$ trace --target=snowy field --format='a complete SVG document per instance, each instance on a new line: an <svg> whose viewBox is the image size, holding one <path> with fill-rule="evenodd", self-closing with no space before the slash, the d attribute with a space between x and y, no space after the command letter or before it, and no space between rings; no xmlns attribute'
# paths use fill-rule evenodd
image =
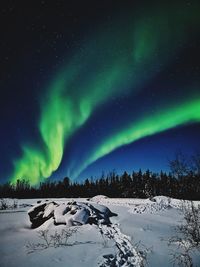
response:
<svg viewBox="0 0 200 267"><path fill-rule="evenodd" d="M121 267L142 266L162 267L173 266L172 257L179 252L177 244L168 245L170 238L177 234L174 228L183 222L182 206L187 203L175 199L163 197L156 197L152 199L114 199L101 196L97 196L91 199L24 199L18 200L6 199L7 209L0 210L0 249L1 253L0 262L1 267L19 267L46 266L51 267L55 266L64 267L92 267L98 266L102 267L115 266ZM193 256L193 260L194 266L200 266L200 255L196 251ZM194 202L196 208L200 202ZM32 216L32 225L28 215Z"/></svg>

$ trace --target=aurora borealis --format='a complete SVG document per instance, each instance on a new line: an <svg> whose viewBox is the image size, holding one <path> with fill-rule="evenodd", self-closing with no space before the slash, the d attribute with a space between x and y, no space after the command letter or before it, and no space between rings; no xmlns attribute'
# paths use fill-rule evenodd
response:
<svg viewBox="0 0 200 267"><path fill-rule="evenodd" d="M33 184L37 184L45 178L62 178L67 175L73 180L82 179L81 174L88 167L109 154L116 153L118 148L123 147L125 152L128 145L133 146L136 141L143 142L143 138L158 135L158 139L162 138L162 133L167 131L170 137L170 130L176 129L181 131L186 140L191 139L188 145L167 140L165 145L171 147L170 156L174 153L177 148L190 152L190 148L200 149L200 143L194 137L196 130L200 133L200 108L199 43L200 23L199 14L200 6L197 1L176 1L171 5L167 3L149 5L147 2L141 3L117 4L114 10L111 1L109 5L102 3L103 14L99 14L98 9L90 4L89 18L85 18L83 12L88 10L88 6L70 7L58 0L59 5L55 7L56 16L60 18L51 26L52 7L45 3L37 7L40 11L38 15L31 10L30 26L39 15L36 32L30 34L33 43L28 45L28 54L30 49L39 52L38 61L34 70L27 68L28 76L34 81L30 87L30 96L26 89L28 82L24 81L23 72L27 67L21 69L21 75L14 83L18 82L21 89L12 91L12 97L16 95L16 103L10 108L8 100L4 102L2 110L9 109L5 114L2 121L6 120L1 140L9 143L13 134L12 149L7 149L6 145L2 143L2 155L7 154L0 159L2 163L8 166L3 168L0 179L14 182L18 179L28 179ZM110 166L110 170L117 167L120 157L128 160L130 170L135 159L129 160L129 153L120 153L118 161L108 161L106 165ZM44 42L47 38L46 47L53 44L55 59L51 50L45 52ZM95 176L108 167L102 166L96 172L86 173L90 176ZM12 135L6 125L9 119L15 127L12 131ZM35 36L42 36L41 32L46 38L34 43ZM2 83L5 87L13 88L13 84L7 83L5 78ZM55 33L57 42L52 38L53 26L57 29ZM155 143L155 150L152 155L161 148ZM30 113L22 110L30 105ZM145 160L145 168L151 168L147 160ZM5 91L5 99L9 99L10 95ZM26 54L23 49L19 48L21 55ZM34 52L28 66L34 61ZM42 32L48 27L48 33ZM36 85L35 79L41 82ZM24 36L22 41L28 42ZM16 19L20 15L16 12ZM136 152L133 156L138 157ZM163 159L167 156L163 154ZM18 108L19 112L14 111Z"/></svg>
<svg viewBox="0 0 200 267"><path fill-rule="evenodd" d="M146 136L152 135L188 122L200 122L200 99L198 100L194 100L188 103L182 104L176 108L177 107L171 107L166 110L160 112L160 114L156 114L152 116L145 118L124 129L107 139L95 149L95 151L84 163L80 168L75 174L76 178L80 173L81 171L85 169L88 165L111 152L115 149L121 146L126 145Z"/></svg>

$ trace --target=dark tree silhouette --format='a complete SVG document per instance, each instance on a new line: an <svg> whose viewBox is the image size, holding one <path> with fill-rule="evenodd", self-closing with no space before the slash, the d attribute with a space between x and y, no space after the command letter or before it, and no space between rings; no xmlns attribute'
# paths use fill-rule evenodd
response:
<svg viewBox="0 0 200 267"><path fill-rule="evenodd" d="M132 197L145 198L159 195L163 195L171 197L193 200L200 200L200 154L197 153L189 158L189 159L182 154L176 154L175 159L171 160L170 163L171 173L166 173L162 171L159 173L154 173L149 170L143 173L141 169L137 172L133 172L131 176L126 171L121 175L116 174L114 170L106 175L103 172L101 177L96 179L87 179L82 183L74 182L72 183L68 177L66 177L62 180L54 182L50 181L40 183L38 187L32 187L28 181L29 180L17 180L16 184L7 183L3 185L0 185L0 197L2 198L6 197L21 198L39 198L62 197L92 197L99 194L103 194L109 197Z"/></svg>

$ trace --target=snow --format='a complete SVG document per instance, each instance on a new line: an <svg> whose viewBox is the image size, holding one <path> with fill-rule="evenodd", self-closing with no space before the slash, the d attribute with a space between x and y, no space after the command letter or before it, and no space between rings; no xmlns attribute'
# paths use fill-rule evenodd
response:
<svg viewBox="0 0 200 267"><path fill-rule="evenodd" d="M46 207L44 211L43 217L47 217L51 214L52 214L55 208L55 204L53 203L49 203Z"/></svg>
<svg viewBox="0 0 200 267"><path fill-rule="evenodd" d="M146 255L149 266L156 267L167 267L172 266L170 253L174 252L177 247L177 243L170 247L168 245L168 241L175 233L174 227L180 224L183 219L183 215L180 209L185 201L169 198L164 196L160 196L149 199L123 199L117 198L113 199L105 196L97 196L89 200L85 199L49 199L49 201L38 199L25 199L15 200L17 207L13 208L12 204L14 200L7 199L9 206L9 210L0 210L0 249L1 253L0 262L0 267L13 267L20 266L27 267L42 266L77 267L96 266L105 267L112 266L125 267L136 266L140 267L143 263L143 256ZM77 232L70 237L67 246L50 247L43 249L37 249L31 253L28 244L39 244L43 241L39 237L39 231L47 231L49 237L53 235L62 233L63 230L77 228ZM48 218L39 228L32 229L28 214L45 202L46 204L42 215ZM89 224L88 221L89 216L98 217L97 223ZM196 266L199 266L200 256L197 252L194 258ZM113 213L119 214L110 218L111 224L107 223L106 218ZM193 205L198 206L200 202L196 201ZM40 200L42 203L36 203Z"/></svg>
<svg viewBox="0 0 200 267"><path fill-rule="evenodd" d="M66 222L65 216L62 215L66 214L69 210L68 208L67 210L65 203L60 204L57 208L56 208L54 212L55 222L58 224L63 224L61 223L65 224Z"/></svg>
<svg viewBox="0 0 200 267"><path fill-rule="evenodd" d="M102 200L109 198L106 196L102 195L98 195L90 199L90 201L94 202L98 202L96 203L101 202L104 201Z"/></svg>
<svg viewBox="0 0 200 267"><path fill-rule="evenodd" d="M85 208L81 208L81 209L77 211L75 215L73 217L73 221L77 222L81 224L86 224L87 221L89 217L89 215L86 209Z"/></svg>

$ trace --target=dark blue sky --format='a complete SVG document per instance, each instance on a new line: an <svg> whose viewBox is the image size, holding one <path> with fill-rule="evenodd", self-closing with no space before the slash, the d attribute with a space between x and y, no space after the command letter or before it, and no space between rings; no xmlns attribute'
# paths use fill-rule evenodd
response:
<svg viewBox="0 0 200 267"><path fill-rule="evenodd" d="M42 111L41 101L45 102L43 98L45 94L48 96L49 84L63 67L71 61L72 54L77 50L82 59L87 59L85 53L89 50L91 54L97 51L94 41L91 48L87 48L87 43L105 29L111 32L115 25L129 25L128 18L132 12L135 25L140 22L139 14L144 17L148 14L158 27L155 44L160 42L156 41L167 35L159 24L159 14L162 18L160 11L164 10L168 22L167 27L168 34L182 30L183 34L179 36L175 35L175 39L166 37L166 49L162 50L163 46L156 48L152 57L155 61L147 59L138 69L136 90L131 82L122 81L120 90L120 94L111 94L92 111L89 118L76 129L65 142L62 159L56 171L52 175L53 179L59 179L73 174L75 170L85 163L92 153L99 149L99 145L125 128L131 123L146 118L152 113L158 114L170 106L178 106L189 99L200 98L200 51L199 25L195 19L190 23L190 18L194 17L193 10L198 1L175 1L174 6L167 2L159 3L153 1L150 9L148 1L128 1L124 3L120 1L59 1L6 1L1 4L1 25L0 62L1 66L0 79L0 117L1 121L0 142L0 181L4 182L9 180L15 170L13 162L23 157L22 146L28 146L40 148L44 145L38 125ZM102 173L114 170L118 172L149 169L157 172L161 170L169 171L168 161L173 158L176 152L181 150L184 154L190 154L200 150L200 123L187 120L187 122L162 132L143 138L120 147L89 165L78 177L71 177L75 179L83 179L91 176L96 177ZM107 60L104 55L91 59L92 65L82 72L80 83L85 75L88 83L98 75L98 65L97 58L101 60L101 66L107 67ZM145 40L150 42L140 43L141 49L150 50L152 35L144 31ZM129 52L125 38L114 51L112 57L113 63L116 51L123 54L123 44ZM180 14L186 12L189 19L184 19L172 18L178 5ZM103 35L105 40L101 40L104 46L103 51L107 51L111 40ZM152 74L143 85L143 78L146 79L146 73ZM123 56L121 61L114 64L124 64ZM119 39L124 34L119 32ZM73 99L73 91L69 96ZM149 21L144 19L144 24ZM132 76L131 72L126 77ZM107 93L102 91L102 95ZM80 93L84 95L84 91Z"/></svg>

